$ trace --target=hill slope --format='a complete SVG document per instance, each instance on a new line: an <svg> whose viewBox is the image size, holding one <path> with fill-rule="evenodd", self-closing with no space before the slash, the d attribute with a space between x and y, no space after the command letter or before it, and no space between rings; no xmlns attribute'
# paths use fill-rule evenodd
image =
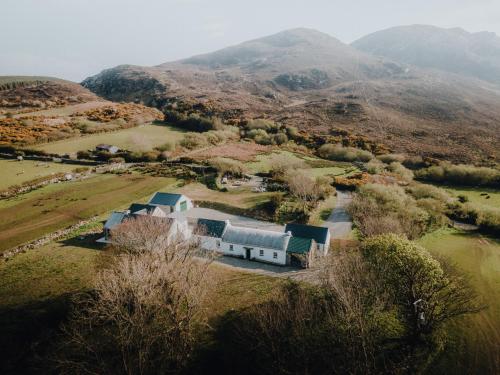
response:
<svg viewBox="0 0 500 375"><path fill-rule="evenodd" d="M500 83L500 39L496 34L487 32L471 33L459 28L447 29L423 25L396 27L376 32L366 36L354 42L352 46L361 51L391 59L403 63L410 64L424 68L433 68L448 72L477 78L494 83Z"/></svg>
<svg viewBox="0 0 500 375"><path fill-rule="evenodd" d="M41 109L100 100L95 94L76 83L55 78L49 77L9 76L0 76L0 112L13 112L32 109Z"/></svg>
<svg viewBox="0 0 500 375"><path fill-rule="evenodd" d="M310 29L294 29L244 43L215 52L153 67L119 66L87 79L81 84L105 98L115 100L133 100L160 108L173 104L184 110L195 110L208 115L216 114L233 123L254 117L268 117L311 133L326 134L335 129L343 129L384 143L393 150L460 161L483 161L500 156L495 144L499 142L500 92L496 87L469 79L421 69L364 53L325 34Z"/></svg>

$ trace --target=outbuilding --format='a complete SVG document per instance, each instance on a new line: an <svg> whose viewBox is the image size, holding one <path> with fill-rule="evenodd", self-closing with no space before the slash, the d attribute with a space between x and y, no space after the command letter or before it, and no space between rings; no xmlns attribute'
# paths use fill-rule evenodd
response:
<svg viewBox="0 0 500 375"><path fill-rule="evenodd" d="M302 238L314 240L316 245L316 250L323 255L327 255L329 250L331 236L328 228L308 225L300 224L290 223L285 226L285 232L291 232L292 236Z"/></svg>
<svg viewBox="0 0 500 375"><path fill-rule="evenodd" d="M152 197L148 203L150 205L157 206L163 209L168 213L175 212L182 212L187 211L193 208L193 203L189 198L182 194L167 193L161 192L156 192Z"/></svg>

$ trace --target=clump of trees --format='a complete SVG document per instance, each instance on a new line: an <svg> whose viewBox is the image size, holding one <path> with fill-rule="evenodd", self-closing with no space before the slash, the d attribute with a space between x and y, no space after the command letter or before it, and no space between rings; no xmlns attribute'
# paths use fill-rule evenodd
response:
<svg viewBox="0 0 500 375"><path fill-rule="evenodd" d="M415 171L415 177L420 180L439 183L469 186L479 186L500 187L500 171L496 169L484 167L477 167L470 165L455 165L447 163L442 163L442 164L422 169Z"/></svg>
<svg viewBox="0 0 500 375"><path fill-rule="evenodd" d="M371 152L351 147L345 147L340 144L323 144L318 150L318 155L323 158L331 160L340 161L355 162L353 161L367 162L374 158L373 154Z"/></svg>
<svg viewBox="0 0 500 375"><path fill-rule="evenodd" d="M210 117L202 116L195 113L187 114L182 113L174 110L169 110L164 113L165 115L165 121L183 129L195 132L206 132L212 130L219 130L224 128L224 124L220 118L214 116Z"/></svg>
<svg viewBox="0 0 500 375"><path fill-rule="evenodd" d="M349 209L355 224L363 236L368 237L381 234L390 233L405 235L411 239L418 238L428 231L436 229L444 225L448 222L446 215L446 202L438 199L429 197L417 199L407 194L403 188L398 186L388 186L377 184L366 184L358 188Z"/></svg>
<svg viewBox="0 0 500 375"><path fill-rule="evenodd" d="M246 137L254 140L256 143L264 145L281 145L287 143L290 138L294 138L298 134L297 129L292 127L288 128L271 120L265 119L253 119L248 121L243 128L243 132Z"/></svg>
<svg viewBox="0 0 500 375"><path fill-rule="evenodd" d="M176 238L169 237L170 223L158 218L146 216L128 220L112 232L114 256L109 257L106 267L98 273L91 292L82 294L75 300L72 315L64 329L65 334L57 360L57 364L63 373L105 373L109 374L124 373L133 374L178 373L187 367L197 341L196 333L204 318L202 303L212 284L208 276L209 261L195 257L199 254L198 245Z"/></svg>
<svg viewBox="0 0 500 375"><path fill-rule="evenodd" d="M440 330L444 323L463 315L479 311L483 307L465 278L459 277L448 265L443 266L415 244L395 235L371 238L360 248L338 248L318 268L319 278L314 286L287 281L267 301L238 312L229 313L219 321L215 334L215 345L209 354L208 369L215 373L275 374L351 374L420 372L443 347L444 342Z"/></svg>
<svg viewBox="0 0 500 375"><path fill-rule="evenodd" d="M209 161L209 164L217 170L219 174L224 175L228 174L232 176L239 177L243 176L247 171L247 166L240 161L221 157L217 157Z"/></svg>
<svg viewBox="0 0 500 375"><path fill-rule="evenodd" d="M239 133L237 128L226 127L222 130L213 130L202 133L188 132L184 137L179 143L179 145L188 149L195 149L200 148L207 147L211 145L216 145L230 141L235 141L239 140Z"/></svg>

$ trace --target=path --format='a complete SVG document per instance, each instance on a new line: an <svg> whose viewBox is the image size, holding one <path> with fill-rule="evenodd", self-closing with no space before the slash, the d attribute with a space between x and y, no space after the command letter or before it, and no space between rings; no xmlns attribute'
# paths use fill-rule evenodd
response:
<svg viewBox="0 0 500 375"><path fill-rule="evenodd" d="M336 205L334 209L329 217L323 224L324 227L328 227L330 230L331 236L333 239L338 238L343 238L347 237L351 233L352 227L352 221L349 214L347 212L347 208L348 204L352 201L352 193L347 191L337 190L337 200Z"/></svg>

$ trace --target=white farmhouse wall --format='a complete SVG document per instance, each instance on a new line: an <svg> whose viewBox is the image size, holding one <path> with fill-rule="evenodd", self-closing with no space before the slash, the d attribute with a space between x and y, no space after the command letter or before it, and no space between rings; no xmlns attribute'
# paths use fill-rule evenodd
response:
<svg viewBox="0 0 500 375"><path fill-rule="evenodd" d="M187 210L189 210L193 208L193 204L191 200L185 196L183 194L182 196L175 205L174 207L174 211L178 212L181 211L181 202L187 201Z"/></svg>
<svg viewBox="0 0 500 375"><path fill-rule="evenodd" d="M202 236L198 235L197 237L199 241L200 245L201 248L205 250L216 251L221 251L220 246L218 246L218 244L220 245L221 243L221 239L208 236Z"/></svg>
<svg viewBox="0 0 500 375"><path fill-rule="evenodd" d="M286 251L266 248L261 248L253 247L250 251L250 259L265 262L282 265L287 265L287 258ZM247 253L246 248L251 247L238 244L234 244L223 242L221 244L221 250L225 255L229 255L234 256L245 258ZM263 256L260 255L260 250L263 250ZM278 258L274 258L274 254L275 252ZM232 244L233 246L232 250L230 250Z"/></svg>

